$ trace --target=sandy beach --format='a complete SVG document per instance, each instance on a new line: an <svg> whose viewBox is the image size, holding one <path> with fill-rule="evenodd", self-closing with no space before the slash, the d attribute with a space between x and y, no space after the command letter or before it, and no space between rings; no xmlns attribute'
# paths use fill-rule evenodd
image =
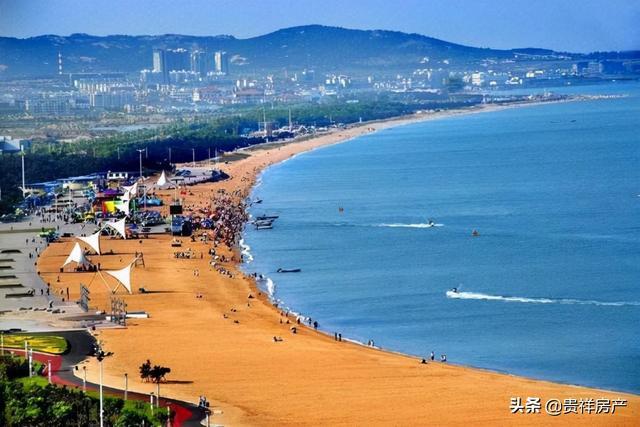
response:
<svg viewBox="0 0 640 427"><path fill-rule="evenodd" d="M476 425L546 425L551 424L638 425L640 418L640 396L553 383L436 362L421 364L419 359L347 342L336 342L332 336L303 327L292 333L296 318L283 316L256 287L254 280L242 275L237 262L239 255L227 249L222 251L230 260L222 264L232 275L222 275L209 265L209 243L182 238L182 250L191 249L197 255L191 259L176 259L169 234L157 234L141 240L102 240L103 253L113 250L114 254L90 257L104 269L116 269L133 259L135 252L143 252L145 265L133 269L133 289L144 287L149 293L117 294L126 300L129 311L147 311L149 319L132 319L125 328L103 329L96 332L106 350L114 353L104 363L106 385L123 388L125 373L129 373L129 389L145 393L155 391L155 385L140 382L137 378L138 367L147 359L172 369L167 382L161 385L161 394L195 403L204 394L215 410L210 424L229 425L460 425L471 422ZM239 201L247 197L261 170L299 153L348 140L370 132L417 121L510 107L484 106L471 109L424 114L355 126L297 142L256 146L242 151L243 156L231 155L229 163L218 166L232 177L224 182L200 184L186 188L184 206L206 207L211 205L212 196L223 190ZM59 268L73 246L74 240L66 238L50 245L39 259L38 268L44 281L57 290L70 288L72 299L77 299L81 282L91 289L91 307L109 311L109 292L102 278L94 273L59 273ZM543 405L550 399L626 399L627 406L617 408L615 413L546 415ZM510 413L510 400L519 397L525 403L528 397L541 398L541 414ZM88 380L97 382L98 372L95 361L88 361ZM158 191L165 201L164 214L174 190ZM273 336L283 337L281 342L274 342Z"/></svg>

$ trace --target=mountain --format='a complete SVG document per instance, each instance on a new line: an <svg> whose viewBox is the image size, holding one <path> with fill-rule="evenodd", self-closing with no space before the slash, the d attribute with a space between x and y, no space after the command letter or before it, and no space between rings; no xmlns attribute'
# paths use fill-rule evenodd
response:
<svg viewBox="0 0 640 427"><path fill-rule="evenodd" d="M135 72L152 67L152 49L157 48L188 48L199 47L210 52L221 50L228 52L232 62L232 72L247 73L266 71L312 69L329 72L353 72L371 70L385 70L390 72L426 67L426 57L430 63L446 60L452 67L488 59L505 59L529 56L555 58L566 55L543 49L524 49L500 50L469 47L417 34L378 30L366 31L316 25L310 25L283 29L261 36L239 40L232 36L195 36L170 34L154 36L134 36L122 35L94 36L86 34L73 34L69 36L46 35L22 39L7 37L0 37L0 78L54 75L57 70L57 56L60 51L63 56L64 72Z"/></svg>

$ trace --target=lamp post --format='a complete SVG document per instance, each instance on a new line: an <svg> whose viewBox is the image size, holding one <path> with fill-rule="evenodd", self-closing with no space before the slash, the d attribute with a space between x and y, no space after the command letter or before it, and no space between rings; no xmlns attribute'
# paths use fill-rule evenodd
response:
<svg viewBox="0 0 640 427"><path fill-rule="evenodd" d="M28 362L29 366L29 377L31 378L33 375L33 348L29 348Z"/></svg>
<svg viewBox="0 0 640 427"><path fill-rule="evenodd" d="M126 372L124 375L125 382L124 393L124 399L126 402L128 395L128 375Z"/></svg>
<svg viewBox="0 0 640 427"><path fill-rule="evenodd" d="M195 167L195 148L192 148L192 166Z"/></svg>
<svg viewBox="0 0 640 427"><path fill-rule="evenodd" d="M100 427L104 427L104 416L103 393L103 361L108 355L102 350L100 342L96 345L95 356L99 363L99 392L100 410L99 408L100 414Z"/></svg>
<svg viewBox="0 0 640 427"><path fill-rule="evenodd" d="M29 357L28 348L28 341L25 340L24 343L24 355L26 360L28 361ZM31 372L30 363L29 366L29 377L31 377Z"/></svg>
<svg viewBox="0 0 640 427"><path fill-rule="evenodd" d="M139 165L140 179L142 179L142 153L146 151L142 149L137 149L135 150L139 152Z"/></svg>
<svg viewBox="0 0 640 427"><path fill-rule="evenodd" d="M100 409L99 407L100 415L100 427L104 427L104 420L103 397L103 371L102 358L98 357L99 365L99 391Z"/></svg>
<svg viewBox="0 0 640 427"><path fill-rule="evenodd" d="M0 333L0 343L1 355L4 356L4 333Z"/></svg>
<svg viewBox="0 0 640 427"><path fill-rule="evenodd" d="M150 407L151 413L153 416L154 406L154 394L152 391L150 394Z"/></svg>
<svg viewBox="0 0 640 427"><path fill-rule="evenodd" d="M51 384L52 382L51 365L51 361L49 360L47 361L47 365L48 383Z"/></svg>
<svg viewBox="0 0 640 427"><path fill-rule="evenodd" d="M21 159L22 179L22 190L23 198L24 198L26 193L25 176L25 159L24 161L25 155L24 147L25 146L21 145Z"/></svg>
<svg viewBox="0 0 640 427"><path fill-rule="evenodd" d="M86 366L83 366L83 392L86 392Z"/></svg>

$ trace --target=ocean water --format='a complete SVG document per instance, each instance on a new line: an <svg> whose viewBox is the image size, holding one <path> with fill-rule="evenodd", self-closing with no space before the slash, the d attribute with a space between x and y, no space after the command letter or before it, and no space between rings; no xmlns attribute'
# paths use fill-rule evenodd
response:
<svg viewBox="0 0 640 427"><path fill-rule="evenodd" d="M640 84L624 84L573 89L577 92L627 94L625 98L534 106L444 119L387 129L345 143L308 152L266 170L251 197L264 199L250 209L253 215L279 214L273 230L258 230L248 226L244 234L246 271L262 273L270 279L264 284L284 306L317 320L323 330L365 342L372 338L378 346L420 356L446 354L450 362L561 382L640 393L640 103ZM301 273L277 274L277 268L302 268Z"/></svg>

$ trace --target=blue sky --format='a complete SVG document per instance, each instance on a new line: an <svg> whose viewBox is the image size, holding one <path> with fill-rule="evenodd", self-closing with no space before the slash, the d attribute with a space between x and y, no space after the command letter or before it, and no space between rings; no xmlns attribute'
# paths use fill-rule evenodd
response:
<svg viewBox="0 0 640 427"><path fill-rule="evenodd" d="M362 29L385 29L419 33L454 42L482 47L504 48L523 47L540 47L579 52L599 50L619 50L640 49L640 0L368 0L131 0L0 0L0 36L24 37L45 34L67 35L76 32L100 35L113 34L155 34L174 33L200 35L230 34L242 38L264 34L281 28L314 23Z"/></svg>

